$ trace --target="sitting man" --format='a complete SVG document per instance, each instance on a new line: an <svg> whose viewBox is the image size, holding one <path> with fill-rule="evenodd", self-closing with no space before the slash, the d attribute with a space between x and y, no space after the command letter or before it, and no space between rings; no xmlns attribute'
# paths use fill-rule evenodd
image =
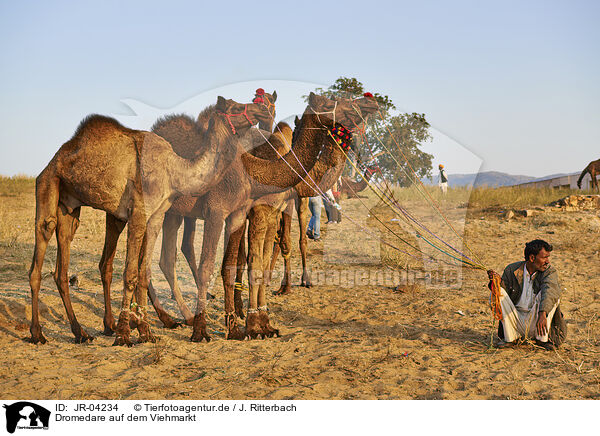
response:
<svg viewBox="0 0 600 436"><path fill-rule="evenodd" d="M561 290L556 269L550 265L549 257L553 247L543 240L537 239L527 243L524 251L525 261L515 262L506 267L501 278L501 285L500 306L502 310L502 318L500 322L498 334L501 340L499 347L514 344L519 338L535 338L538 345L548 350L552 350L566 339L566 324L559 307ZM490 288L492 278L499 275L491 269L488 273L490 280Z"/></svg>

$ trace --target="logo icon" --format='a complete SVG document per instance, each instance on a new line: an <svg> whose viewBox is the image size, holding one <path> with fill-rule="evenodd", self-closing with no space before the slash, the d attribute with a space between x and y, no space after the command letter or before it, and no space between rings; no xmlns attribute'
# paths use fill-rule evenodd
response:
<svg viewBox="0 0 600 436"><path fill-rule="evenodd" d="M11 405L6 405L2 406L6 409L6 426L8 433L14 433L17 428L22 429L48 429L51 412L45 408L34 403L22 401L24 402L17 402Z"/></svg>

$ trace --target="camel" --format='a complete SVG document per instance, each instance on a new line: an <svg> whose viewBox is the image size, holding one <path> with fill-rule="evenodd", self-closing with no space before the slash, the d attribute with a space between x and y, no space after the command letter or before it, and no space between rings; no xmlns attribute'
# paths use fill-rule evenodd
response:
<svg viewBox="0 0 600 436"><path fill-rule="evenodd" d="M211 106L200 113L195 121L186 115L168 115L156 122L152 128L152 132L166 139L178 155L187 159L193 159L198 152L198 144L202 142L203 136L208 128L212 113ZM119 237L123 230L126 222L115 219L112 215L106 214L106 221L105 242L99 267L104 293L104 335L110 336L115 332L116 325L112 312L110 290L112 280L113 262ZM270 116L258 119L258 128L271 131L275 114L276 90L271 95L260 88L255 91L255 102L262 102L266 106ZM162 307L150 282L148 290L151 300L159 318L166 328L176 328L181 324L173 320ZM256 145L263 142L262 134L257 134L253 129L239 140L249 142L244 148L252 150ZM193 317L185 305L182 305L181 295L180 292L171 294L178 301L186 322L191 325ZM192 259L187 255L188 247L184 244L181 248L190 264L197 287L200 286L192 250ZM172 289L178 285L174 273L165 275ZM160 264L163 271L170 270L166 263L170 258L164 256L162 251ZM186 231L195 233L195 218L190 218L191 220L186 226ZM185 196L178 204L186 204L193 200ZM174 230L177 235L178 224ZM165 247L165 240L163 236L163 247ZM164 221L170 222L168 218Z"/></svg>
<svg viewBox="0 0 600 436"><path fill-rule="evenodd" d="M166 140L150 132L128 129L110 117L91 115L82 121L71 139L62 145L50 162L36 179L35 247L29 275L32 297L31 342L46 343L39 320L39 294L43 261L49 240L56 230L57 246L57 259L54 277L77 343L93 339L82 328L77 320L70 301L68 282L68 268L71 242L78 226L81 206L88 206L105 211L119 221L128 222L127 249L123 296L114 345L130 345L130 321L137 326L141 341L155 341L143 312L129 312L134 292L139 305L144 308L150 272L149 264L153 247L164 214L178 196L204 193L217 183L238 152L237 135L247 130L259 120L271 117L265 104L242 104L219 97L202 141L201 152L191 161L177 155Z"/></svg>
<svg viewBox="0 0 600 436"><path fill-rule="evenodd" d="M372 165L367 167L364 173L359 181L355 181L347 177L342 177L341 182L340 191L341 195L344 195L348 198L361 198L358 193L364 190L368 185L368 183L374 174L378 171L380 171L378 165Z"/></svg>
<svg viewBox="0 0 600 436"><path fill-rule="evenodd" d="M280 251L284 260L284 272L281 283L280 288L273 293L276 295L284 295L291 292L291 245L290 238L292 214L295 206L299 224L299 245L301 254L302 266L303 271L301 281L301 286L308 287L312 286L307 265L307 239L306 232L308 221L308 197L297 195L294 200L288 203L285 210L282 214L277 232L277 241L274 247L269 271L272 272L276 264L279 253ZM365 189L367 182L378 169L378 167L373 165L367 168L364 175L367 181L355 182L350 182L354 185L346 185L347 189L353 187L359 191ZM344 155L340 153L340 158L343 162Z"/></svg>
<svg viewBox="0 0 600 436"><path fill-rule="evenodd" d="M230 207L236 203L232 199L238 194L240 202L237 209L226 218L225 242L226 246L221 272L225 291L225 314L228 339L243 339L244 336L237 325L237 317L244 318L241 296L238 289L233 293L234 275L238 270L238 253L241 249L245 227L246 216L253 201L268 194L262 181L256 186L258 175L250 171L246 164L246 172L240 175L231 170L231 176L248 178L244 183L234 183L225 176L222 183L226 188L225 192L216 188L203 199L184 205L182 200L173 205L172 211L179 207L179 214L186 215L182 249L191 267L196 262L193 251L194 225L188 225L196 216L209 215L207 211L212 210L216 213L222 213L226 206ZM176 231L182 219L167 214L163 228L163 241L172 241L163 247L161 255L161 265L178 303L181 297L175 279L174 272ZM298 139L294 141L294 153L300 156L299 160L304 161L303 154L297 151L308 147L314 151L320 150L322 144L327 142L317 119L313 114L300 135L298 130L294 134ZM289 148L291 128L284 124L279 124L275 134L271 137L275 142L277 153L266 143L254 149L251 154L274 161L271 165L270 171L279 174L280 170L275 170L274 165L280 161L278 153L282 154L287 143ZM214 267L214 249L209 250L212 256L204 256L206 243L218 238L208 238L205 233L203 243L203 254L198 267L198 276L203 277L200 281L205 289L210 275L206 270ZM338 105L333 101L311 94L306 113L324 111ZM356 113L357 109L348 104L340 104L336 114L339 119L346 112ZM328 150L321 153L321 157L315 166L323 161L332 162L330 157L334 150L329 143ZM236 194L233 187L245 185L249 183L249 190ZM189 310L185 308L185 304L178 304L185 318L189 317ZM280 195L272 193L284 191L268 188L272 192L267 197ZM294 169L297 173L302 174L302 170ZM205 217L205 232L207 229L207 222ZM173 220L173 225L166 220ZM302 164L303 168L311 168Z"/></svg>
<svg viewBox="0 0 600 436"><path fill-rule="evenodd" d="M307 131L315 133L317 141L328 143L332 152L318 161L309 172L309 176L293 188L281 194L273 194L263 197L254 203L248 214L248 274L249 296L245 335L250 338L279 336L279 330L270 325L266 300L266 288L269 284L271 275L270 267L273 251L273 243L280 215L290 199L320 195L320 192L313 188L316 183L322 193L331 188L343 170L346 154L351 146L351 129L363 123L365 117L379 109L376 100L370 96L351 101L341 98L333 101L320 97L322 102L318 112L311 108L307 108L294 134L294 144L302 139ZM236 263L228 263L224 260L223 268Z"/></svg>
<svg viewBox="0 0 600 436"><path fill-rule="evenodd" d="M581 184L582 180L586 174L589 173L591 178L591 186L593 190L600 191L598 184L597 177L600 173L600 159L590 162L582 172L577 182L577 186L581 189Z"/></svg>
<svg viewBox="0 0 600 436"><path fill-rule="evenodd" d="M201 321L197 321L197 314L193 316L183 301L175 273L176 245L176 236L183 217L187 218L182 249L192 269L198 287L199 301L206 298L208 284L214 268L216 251L224 221L226 225L226 235L241 225L253 200L266 194L285 191L300 181L303 168L311 168L320 152L321 144L305 141L294 148L294 158L291 154L275 161L262 159L248 154L241 155L231 166L219 184L205 195L201 197L184 196L176 200L165 216L163 224L163 241L160 264L186 322L193 325L192 341L211 340L206 331L206 326L203 312ZM183 123L180 116L168 119L160 120L153 126L153 131L173 143L175 149L188 146L179 142ZM280 153L286 153L291 143L291 129L285 124L280 124L279 131L271 136L270 142L278 148ZM205 219L204 234L201 259L197 268L193 248L195 218ZM229 327L229 338L238 338L241 334L234 321L228 320L226 315L226 320ZM150 292L152 301L158 303ZM154 305L158 312L162 310Z"/></svg>

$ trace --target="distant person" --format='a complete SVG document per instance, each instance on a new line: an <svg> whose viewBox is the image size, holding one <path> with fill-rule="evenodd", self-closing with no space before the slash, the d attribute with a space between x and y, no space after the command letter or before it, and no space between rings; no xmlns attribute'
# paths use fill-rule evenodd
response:
<svg viewBox="0 0 600 436"><path fill-rule="evenodd" d="M550 263L550 253L554 247L541 239L537 239L526 243L524 253L525 260L513 263L506 267L501 278L501 287L500 306L502 310L502 319L499 326L498 334L500 341L497 347L502 348L514 344L520 338L535 338L536 344L548 350L552 350L566 339L566 324L559 307L561 291L557 271ZM489 269L490 287L492 278L499 274Z"/></svg>
<svg viewBox="0 0 600 436"><path fill-rule="evenodd" d="M439 167L439 186L443 194L446 195L448 186L448 178L446 173L444 169L444 165L440 164Z"/></svg>
<svg viewBox="0 0 600 436"><path fill-rule="evenodd" d="M324 204L328 220L326 224L336 224L341 222L341 207L338 202L336 196L335 197L336 184L334 184L334 187L326 192L324 198L325 201Z"/></svg>
<svg viewBox="0 0 600 436"><path fill-rule="evenodd" d="M311 216L306 233L309 239L312 239L318 241L320 238L320 219L321 215L322 201L321 196L316 196L312 197L309 197L309 208L311 212Z"/></svg>

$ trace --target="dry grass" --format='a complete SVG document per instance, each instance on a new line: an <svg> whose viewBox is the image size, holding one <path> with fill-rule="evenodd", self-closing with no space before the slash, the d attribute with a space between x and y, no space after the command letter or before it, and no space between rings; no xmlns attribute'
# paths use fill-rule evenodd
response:
<svg viewBox="0 0 600 436"><path fill-rule="evenodd" d="M522 208L548 205L551 202L569 195L578 194L590 194L594 192L583 190L543 188L545 189L533 188L503 187L496 188L484 187L475 188L459 187L449 188L446 196L442 195L438 187L434 186L414 186L406 188L394 188L394 196L402 203L411 203L416 202L424 204L436 203L441 204L468 206L474 208L502 207L507 208Z"/></svg>

